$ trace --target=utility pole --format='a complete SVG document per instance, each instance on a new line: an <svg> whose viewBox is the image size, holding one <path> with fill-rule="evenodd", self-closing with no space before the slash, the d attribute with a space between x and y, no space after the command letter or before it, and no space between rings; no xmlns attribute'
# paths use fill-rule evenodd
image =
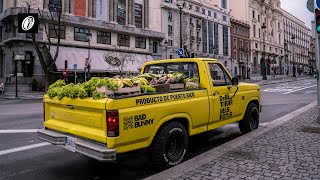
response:
<svg viewBox="0 0 320 180"><path fill-rule="evenodd" d="M317 65L317 84L317 104L318 114L317 121L319 125L320 123L320 80L319 75L320 63L319 50L320 50L319 46L320 39L319 41L320 25L320 10L317 8L315 8L314 19L315 17L315 27L312 27L315 32L314 34L315 36L315 54Z"/></svg>
<svg viewBox="0 0 320 180"><path fill-rule="evenodd" d="M179 9L179 13L180 25L180 33L179 31L180 37L180 47L178 48L183 48L183 43L182 40L183 42L182 35L182 31L183 33L182 28L182 9L183 9L182 5L178 4L177 5Z"/></svg>
<svg viewBox="0 0 320 180"><path fill-rule="evenodd" d="M265 32L266 26L264 22L261 28L263 31L263 51L262 58L263 56L262 60L263 58L263 63L261 63L262 67L262 72L263 70L262 75L263 75L262 80L267 80L266 71L267 70L266 67L265 51Z"/></svg>

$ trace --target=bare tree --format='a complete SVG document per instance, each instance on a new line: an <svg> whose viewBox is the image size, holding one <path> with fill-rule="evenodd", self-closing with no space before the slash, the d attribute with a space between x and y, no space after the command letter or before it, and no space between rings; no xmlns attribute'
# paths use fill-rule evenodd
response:
<svg viewBox="0 0 320 180"><path fill-rule="evenodd" d="M38 12L39 18L39 26L43 26L46 40L42 41L38 40L36 37L44 34L38 34L32 33L31 36L32 42L34 46L38 56L42 69L44 73L44 81L45 91L47 91L51 79L51 75L55 70L55 64L58 57L61 37L61 28L64 24L61 14L61 9L57 12L52 12L50 8L49 12L45 12L40 10L38 5L40 1L38 0L26 0L21 2L23 7L25 7L25 11L29 14L32 10ZM55 52L53 56L50 53L52 46L55 46ZM49 27L52 26L52 28Z"/></svg>
<svg viewBox="0 0 320 180"><path fill-rule="evenodd" d="M125 67L126 69L131 62L131 64L135 63L135 56L137 56L133 53L134 49L135 48L125 47L121 47L116 45L112 45L112 50L107 53L106 54L104 57L106 62L112 67L117 67L120 74L121 75L125 74L124 73Z"/></svg>

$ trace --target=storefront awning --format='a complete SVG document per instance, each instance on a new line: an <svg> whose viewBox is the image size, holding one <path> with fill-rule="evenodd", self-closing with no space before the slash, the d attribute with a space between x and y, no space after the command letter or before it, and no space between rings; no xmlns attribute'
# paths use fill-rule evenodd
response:
<svg viewBox="0 0 320 180"><path fill-rule="evenodd" d="M138 54L121 52L107 51L91 49L90 51L91 67L91 72L119 72L119 67L115 61L120 61L120 63L124 62L123 65L122 71L140 72L139 70L142 66L142 64L149 61L154 61L151 55ZM73 65L77 63L77 71L84 71L85 61L88 56L88 49L83 48L67 47L59 46L59 52L56 64L58 71L63 71L65 67L65 60L68 60L68 69L66 70L73 71ZM53 57L56 51L56 47L51 47L50 53ZM114 64L112 65L109 64Z"/></svg>

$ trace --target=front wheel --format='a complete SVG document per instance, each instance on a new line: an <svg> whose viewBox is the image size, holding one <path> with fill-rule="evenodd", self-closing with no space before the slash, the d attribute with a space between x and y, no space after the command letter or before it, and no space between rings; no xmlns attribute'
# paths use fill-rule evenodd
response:
<svg viewBox="0 0 320 180"><path fill-rule="evenodd" d="M243 120L239 121L239 127L241 132L245 134L246 133L250 132L258 128L259 126L259 113L258 106L254 103L250 103L247 108L244 116Z"/></svg>
<svg viewBox="0 0 320 180"><path fill-rule="evenodd" d="M161 169L168 167L174 166L178 164L182 161L186 154L188 146L188 135L186 130L182 124L178 122L170 122L159 130L152 144L151 149L150 155L151 157L151 161L153 165L154 166Z"/></svg>

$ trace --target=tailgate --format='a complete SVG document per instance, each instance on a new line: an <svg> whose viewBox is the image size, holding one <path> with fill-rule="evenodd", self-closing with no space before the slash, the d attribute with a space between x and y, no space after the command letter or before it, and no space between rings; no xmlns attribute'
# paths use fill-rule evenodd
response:
<svg viewBox="0 0 320 180"><path fill-rule="evenodd" d="M63 98L62 100L52 99L45 97L44 100L45 119L44 126L47 129L58 131L63 133L81 137L99 142L106 143L106 113L105 106L107 99L98 100L94 100L90 98L82 99L75 99Z"/></svg>

